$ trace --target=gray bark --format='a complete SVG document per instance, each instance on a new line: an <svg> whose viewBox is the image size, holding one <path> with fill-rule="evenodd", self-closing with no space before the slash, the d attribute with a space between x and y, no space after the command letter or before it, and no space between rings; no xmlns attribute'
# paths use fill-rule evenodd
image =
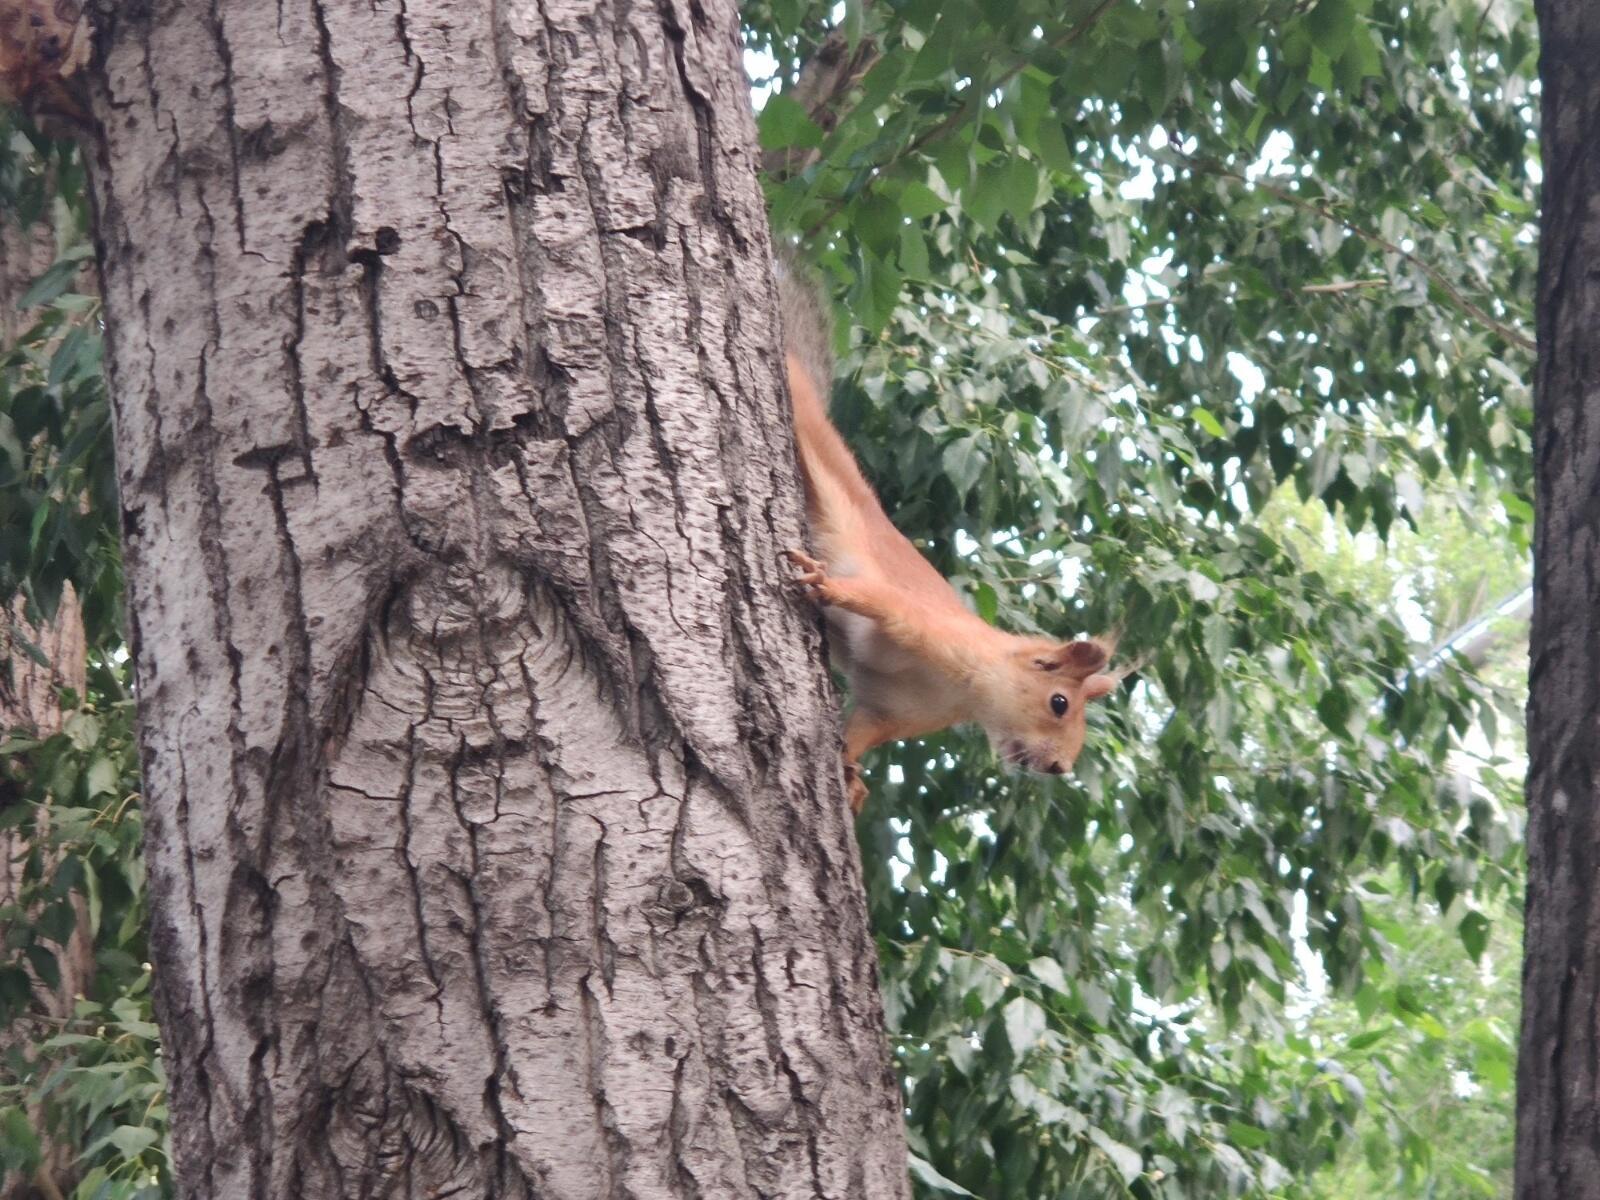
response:
<svg viewBox="0 0 1600 1200"><path fill-rule="evenodd" d="M1600 372L1596 368L1596 331L1600 329L1600 207L1600 12L1590 0L1540 0L1544 183L1538 298L1538 362L1535 386L1536 541L1528 719L1528 866L1522 1023L1518 1073L1515 1193L1517 1200L1600 1200L1600 886L1600 610Z"/></svg>
<svg viewBox="0 0 1600 1200"><path fill-rule="evenodd" d="M770 259L732 0L628 4L159 0L110 6L97 21L93 171L141 720L159 1010L171 1078L181 1196L903 1197L904 1139L815 619L786 590L778 553L801 539Z"/></svg>

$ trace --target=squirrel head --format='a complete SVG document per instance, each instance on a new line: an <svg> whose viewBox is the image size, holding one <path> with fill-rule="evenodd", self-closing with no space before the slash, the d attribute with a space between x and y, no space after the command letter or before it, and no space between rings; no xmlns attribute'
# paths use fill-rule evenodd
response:
<svg viewBox="0 0 1600 1200"><path fill-rule="evenodd" d="M1005 761L1044 774L1064 774L1072 769L1085 738L1087 704L1116 690L1120 677L1105 672L1113 647L1095 638L1061 643L1027 639L1012 652L991 696L983 722L993 747Z"/></svg>

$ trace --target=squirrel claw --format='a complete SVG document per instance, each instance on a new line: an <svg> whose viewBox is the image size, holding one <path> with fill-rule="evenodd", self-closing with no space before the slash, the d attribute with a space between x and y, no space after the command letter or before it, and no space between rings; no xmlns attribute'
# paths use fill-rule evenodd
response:
<svg viewBox="0 0 1600 1200"><path fill-rule="evenodd" d="M858 764L847 762L844 767L847 786L847 796L853 815L860 816L869 794L867 786L861 776Z"/></svg>
<svg viewBox="0 0 1600 1200"><path fill-rule="evenodd" d="M819 589L829 581L825 564L798 550L787 550L784 555L792 565L800 569L802 573L793 578L792 583L796 586L808 589Z"/></svg>

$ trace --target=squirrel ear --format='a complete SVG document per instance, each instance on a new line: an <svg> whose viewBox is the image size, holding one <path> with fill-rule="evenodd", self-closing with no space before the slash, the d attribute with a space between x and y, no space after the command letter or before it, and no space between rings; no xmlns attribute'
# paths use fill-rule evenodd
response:
<svg viewBox="0 0 1600 1200"><path fill-rule="evenodd" d="M1073 678L1083 679L1092 675L1106 665L1110 657L1106 648L1095 640L1081 640L1067 643L1063 648L1063 666L1066 673Z"/></svg>
<svg viewBox="0 0 1600 1200"><path fill-rule="evenodd" d="M1094 640L1078 640L1062 644L1045 655L1033 658L1034 665L1039 669L1049 671L1060 670L1070 678L1082 680L1089 677L1106 665L1109 655L1105 646Z"/></svg>
<svg viewBox="0 0 1600 1200"><path fill-rule="evenodd" d="M1115 676L1106 674L1093 674L1085 681L1083 695L1085 701L1091 701L1108 695L1115 691L1120 681Z"/></svg>

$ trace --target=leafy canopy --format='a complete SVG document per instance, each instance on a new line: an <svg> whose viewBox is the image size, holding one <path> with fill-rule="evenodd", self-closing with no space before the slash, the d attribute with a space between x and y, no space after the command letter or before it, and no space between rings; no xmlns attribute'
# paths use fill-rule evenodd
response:
<svg viewBox="0 0 1600 1200"><path fill-rule="evenodd" d="M1367 1105L1395 1107L1402 1092L1365 1087L1378 1044L1307 1028L1303 1010L1379 994L1395 926L1383 880L1480 954L1496 899L1515 887L1516 814L1493 763L1469 783L1454 768L1464 735L1493 723L1503 697L1449 655L1426 672L1413 669L1450 631L1422 583L1377 596L1303 532L1311 503L1370 545L1466 523L1470 559L1507 566L1480 579L1515 587L1529 537L1528 392L1535 166L1532 15L1528 5L1370 0L1073 1L750 5L750 46L775 64L760 121L774 221L832 280L847 356L833 407L893 515L992 620L1064 635L1121 628L1126 653L1149 659L1132 693L1106 711L1075 781L1047 782L1002 773L979 738L958 734L884 752L862 837L923 1186L990 1197L1313 1195ZM818 96L807 72L832 39L854 49L855 78ZM1422 1187L1433 1174L1415 1129L1410 1143L1401 1185Z"/></svg>
<svg viewBox="0 0 1600 1200"><path fill-rule="evenodd" d="M1483 1137L1506 1106L1507 1004L1479 1013L1458 994L1514 940L1517 818L1489 733L1485 762L1463 775L1463 746L1493 724L1503 694L1451 656L1419 672L1434 644L1522 579L1529 526L1528 376L1535 174L1532 14L1524 0L753 0L745 5L775 230L822 267L837 299L844 368L833 407L892 515L991 620L1062 635L1121 627L1125 651L1148 662L1124 697L1104 707L1076 779L1045 781L1003 773L979 738L958 733L880 753L861 836L920 1194L1020 1198L1493 1194L1495 1163L1433 1147L1443 1125L1413 1112L1421 1089L1458 1082ZM48 1032L0 1072L1 1171L26 1172L38 1147L31 1112L85 1150L79 1198L167 1195L161 1075L148 1014L134 760L121 690L114 489L94 299L82 292L83 184L70 150L10 125L0 132L0 207L15 218L55 212L62 260L23 298L37 319L0 361L0 587L49 612L65 579L84 594L98 666L77 723L46 746L6 742L0 818L29 830L38 849L0 956L0 1002L16 1013L70 919L65 894L90 888L99 971L70 1029Z"/></svg>

